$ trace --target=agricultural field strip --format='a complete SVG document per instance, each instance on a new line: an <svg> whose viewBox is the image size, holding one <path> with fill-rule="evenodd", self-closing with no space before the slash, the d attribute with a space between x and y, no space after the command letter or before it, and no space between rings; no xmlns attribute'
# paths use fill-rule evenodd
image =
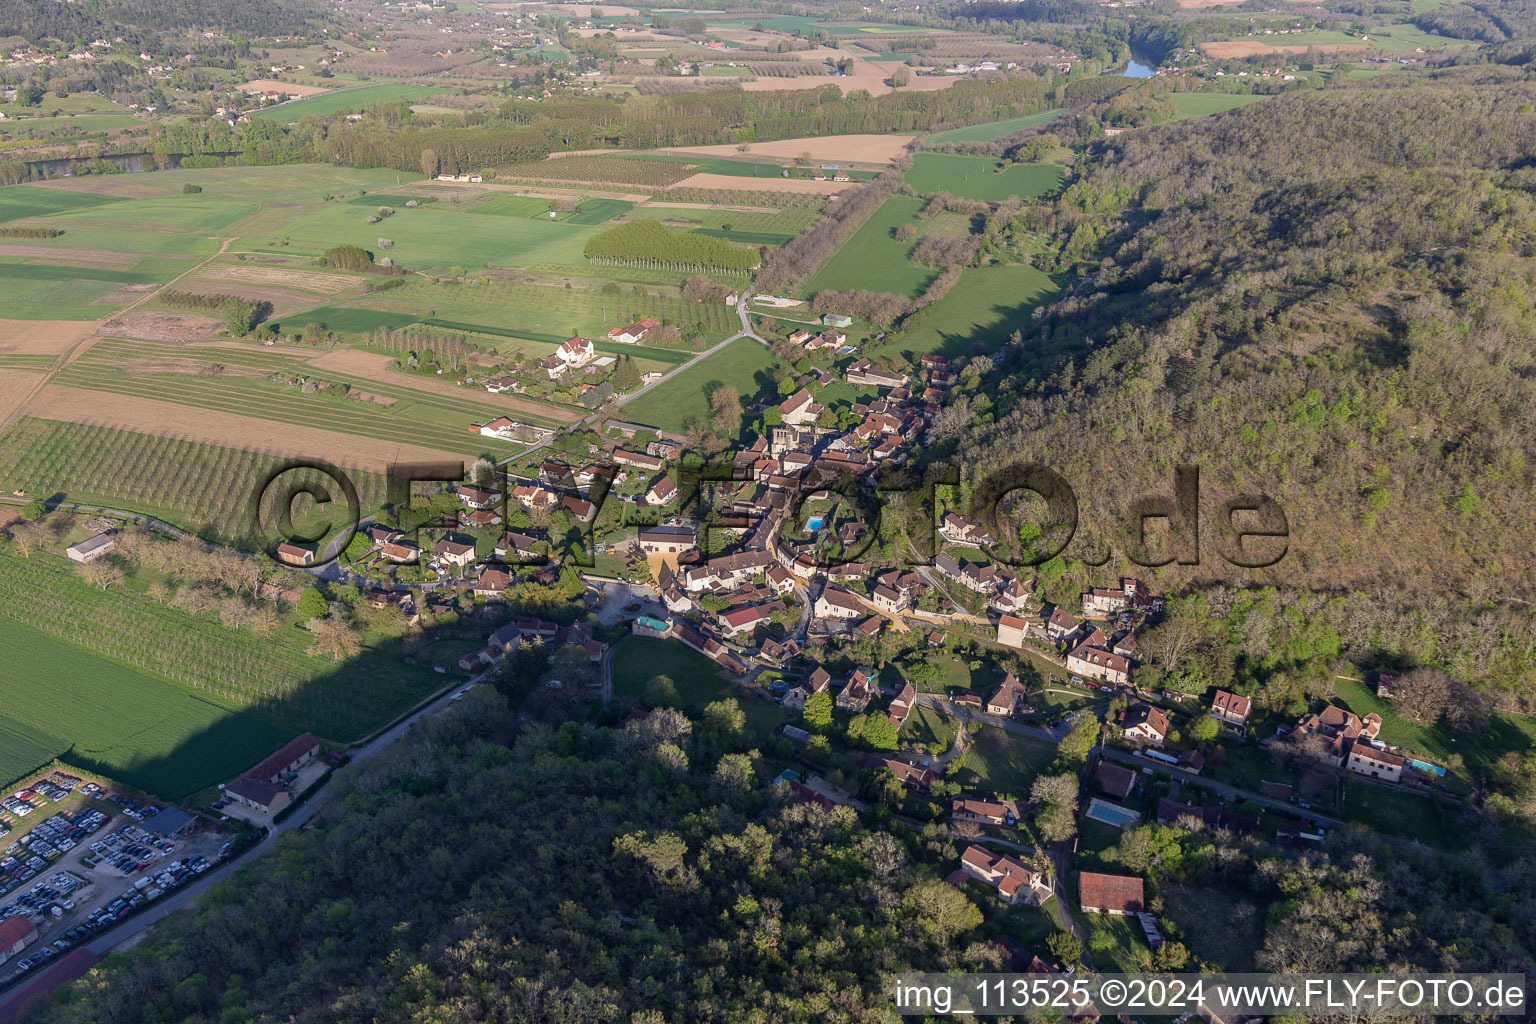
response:
<svg viewBox="0 0 1536 1024"><path fill-rule="evenodd" d="M499 405L474 400L471 391L461 400L404 384L325 369L320 370L302 359L293 360L256 352L245 353L236 349L192 347L149 343L108 341L97 345L80 363L138 359L181 358L207 359L211 362L232 363L260 370L264 373L293 373L347 384L360 391L418 405L429 406L471 419L489 419L507 412ZM525 417L548 426L557 426L565 421L524 413Z"/></svg>
<svg viewBox="0 0 1536 1024"><path fill-rule="evenodd" d="M291 423L335 432L436 449L474 457L485 451L487 442L514 449L523 446L467 433L467 429L457 430L424 422L381 422L371 416L389 415L379 407L357 402L357 411L329 407L343 399L289 397L264 389L214 384L202 387L162 377L139 384L113 378L105 379L71 369L55 377L56 383L81 389L115 393L283 423Z"/></svg>

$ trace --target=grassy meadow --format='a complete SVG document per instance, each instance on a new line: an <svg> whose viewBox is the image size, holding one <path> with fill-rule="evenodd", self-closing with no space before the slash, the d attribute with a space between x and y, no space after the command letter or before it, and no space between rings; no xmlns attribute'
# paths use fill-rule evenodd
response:
<svg viewBox="0 0 1536 1024"><path fill-rule="evenodd" d="M1059 186L1064 173L1062 167L1052 164L1013 164L1005 169L1001 161L991 157L928 153L918 153L904 179L919 194L946 192L964 198L999 202L1013 196L1028 199L1051 193Z"/></svg>
<svg viewBox="0 0 1536 1024"><path fill-rule="evenodd" d="M1056 108L1042 112L994 122L938 132L928 136L927 142L934 143L989 142L1047 122L1064 113L1066 108Z"/></svg>
<svg viewBox="0 0 1536 1024"><path fill-rule="evenodd" d="M709 417L709 396L719 385L738 388L745 405L755 399L776 394L772 376L777 360L766 347L749 338L741 338L688 369L667 380L623 407L622 418L677 433L684 431L692 419Z"/></svg>
<svg viewBox="0 0 1536 1024"><path fill-rule="evenodd" d="M868 350L871 356L901 354L915 358L930 352L951 356L963 354L979 341L990 349L1002 346L1014 329L1027 329L1029 315L1036 306L1053 299L1060 293L1060 287L1044 272L1024 265L1000 265L967 269L942 301L921 314L900 338Z"/></svg>
<svg viewBox="0 0 1536 1024"><path fill-rule="evenodd" d="M913 297L921 293L938 273L935 269L910 261L908 257L917 240L903 241L896 237L896 231L903 223L914 223L924 204L921 199L905 196L891 196L883 201L847 240L817 270L800 289L808 295L823 291L847 291L866 290L893 293Z"/></svg>

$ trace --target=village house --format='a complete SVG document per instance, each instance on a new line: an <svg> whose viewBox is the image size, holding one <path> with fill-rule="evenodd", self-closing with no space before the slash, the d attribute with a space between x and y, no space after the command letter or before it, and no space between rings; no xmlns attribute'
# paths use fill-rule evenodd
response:
<svg viewBox="0 0 1536 1024"><path fill-rule="evenodd" d="M1347 767L1358 774L1391 782L1400 782L1406 759L1394 753L1372 746L1362 739L1356 739L1350 749L1347 761Z"/></svg>
<svg viewBox="0 0 1536 1024"><path fill-rule="evenodd" d="M850 591L828 585L816 600L813 607L813 613L817 618L843 620L862 618L866 613L864 606Z"/></svg>
<svg viewBox="0 0 1536 1024"><path fill-rule="evenodd" d="M1000 802L971 797L956 796L951 799L951 820L972 822L989 825L1001 825L1005 823L1009 810L1008 806Z"/></svg>
<svg viewBox="0 0 1536 1024"><path fill-rule="evenodd" d="M413 564L420 558L421 550L411 543L400 540L391 540L381 545L379 549L381 557L392 563L399 564Z"/></svg>
<svg viewBox="0 0 1536 1024"><path fill-rule="evenodd" d="M994 888L1002 900L1011 905L1037 905L1054 894L1048 877L1007 855L994 853L973 844L962 854L961 865L966 874Z"/></svg>
<svg viewBox="0 0 1536 1024"><path fill-rule="evenodd" d="M1221 721L1240 728L1244 726L1251 710L1251 700L1247 697L1234 694L1224 690L1217 690L1212 701L1212 716Z"/></svg>
<svg viewBox="0 0 1536 1024"><path fill-rule="evenodd" d="M1072 614L1060 606L1053 610L1046 623L1046 630L1048 639L1055 643L1059 643L1078 629L1080 623Z"/></svg>
<svg viewBox="0 0 1536 1024"><path fill-rule="evenodd" d="M999 617L997 629L997 640L999 644L1016 648L1024 648L1028 635L1028 621L1008 614L1004 614Z"/></svg>
<svg viewBox="0 0 1536 1024"><path fill-rule="evenodd" d="M822 667L818 666L813 671L789 688L783 699L783 704L788 707L803 709L810 696L828 691L831 680L830 674Z"/></svg>
<svg viewBox="0 0 1536 1024"><path fill-rule="evenodd" d="M1097 589L1097 588L1082 593L1082 614L1084 618L1105 618L1115 615L1129 604L1130 598L1123 590Z"/></svg>
<svg viewBox="0 0 1536 1024"><path fill-rule="evenodd" d="M475 545L454 540L450 538L445 538L437 543L433 550L434 557L440 561L454 566L463 567L473 563L475 555Z"/></svg>
<svg viewBox="0 0 1536 1024"><path fill-rule="evenodd" d="M873 667L859 666L852 674L837 696L835 703L838 708L858 713L864 712L873 698L879 691L878 674Z"/></svg>
<svg viewBox="0 0 1536 1024"><path fill-rule="evenodd" d="M779 408L782 424L795 426L814 423L823 411L823 407L814 402L808 390L802 388L782 402Z"/></svg>
<svg viewBox="0 0 1536 1024"><path fill-rule="evenodd" d="M616 448L612 454L613 461L621 465L635 468L650 472L660 471L664 466L664 459L655 455L642 453Z"/></svg>
<svg viewBox="0 0 1536 1024"><path fill-rule="evenodd" d="M1323 752L1335 767L1342 767L1356 740L1362 737L1368 740L1376 739L1382 724L1382 718L1373 712L1361 717L1337 705L1329 704L1321 713L1307 717L1285 737L1285 742L1300 744L1313 735L1322 736L1325 741Z"/></svg>
<svg viewBox="0 0 1536 1024"><path fill-rule="evenodd" d="M895 388L904 387L910 379L905 375L876 366L867 358L860 358L848 366L844 376L848 383L855 386L872 386L880 388Z"/></svg>
<svg viewBox="0 0 1536 1024"><path fill-rule="evenodd" d="M648 332L661 326L660 321L650 318L644 318L628 326L611 329L607 333L607 337L612 341L624 344L638 344Z"/></svg>
<svg viewBox="0 0 1536 1024"><path fill-rule="evenodd" d="M1066 667L1069 672L1116 685L1123 685L1129 682L1129 664L1125 658L1102 649L1085 643L1078 646L1067 655Z"/></svg>
<svg viewBox="0 0 1536 1024"><path fill-rule="evenodd" d="M641 551L647 555L660 554L679 554L695 547L697 543L697 534L693 527L681 525L667 526L660 526L640 528L636 542Z"/></svg>
<svg viewBox="0 0 1536 1024"><path fill-rule="evenodd" d="M1145 703L1139 703L1120 712L1117 722L1125 738L1140 745L1163 747L1169 728L1169 722L1167 716L1161 709Z"/></svg>
<svg viewBox="0 0 1536 1024"><path fill-rule="evenodd" d="M1137 775L1132 769L1101 759L1095 773L1096 782L1101 792L1118 800L1127 800L1135 788Z"/></svg>
<svg viewBox="0 0 1536 1024"><path fill-rule="evenodd" d="M1084 912L1121 916L1138 914L1144 911L1143 880L1137 877L1081 872L1079 878L1080 906Z"/></svg>
<svg viewBox="0 0 1536 1024"><path fill-rule="evenodd" d="M654 480L640 501L644 506L659 507L665 506L676 498L678 491L676 486L669 475L663 475Z"/></svg>
<svg viewBox="0 0 1536 1024"><path fill-rule="evenodd" d="M939 532L942 537L951 543L963 546L981 546L993 544L993 538L985 529L958 514L952 512L945 515Z"/></svg>
<svg viewBox="0 0 1536 1024"><path fill-rule="evenodd" d="M899 730L915 705L916 695L915 687L912 682L907 681L900 692L891 700L888 709L888 718Z"/></svg>
<svg viewBox="0 0 1536 1024"><path fill-rule="evenodd" d="M875 754L866 759L865 768L876 770L884 769L892 772L903 785L910 789L926 791L936 779L933 772L918 765L897 757Z"/></svg>
<svg viewBox="0 0 1536 1024"><path fill-rule="evenodd" d="M985 713L992 715L1012 715L1020 703L1025 703L1027 696L1027 688L1013 673L1009 672L985 702Z"/></svg>
<svg viewBox="0 0 1536 1024"><path fill-rule="evenodd" d="M457 488L455 492L456 497L470 509L486 509L498 504L502 498L498 491L475 486L464 485Z"/></svg>
<svg viewBox="0 0 1536 1024"><path fill-rule="evenodd" d="M512 576L504 570L492 567L484 569L471 590L475 596L488 599L500 599L512 582Z"/></svg>

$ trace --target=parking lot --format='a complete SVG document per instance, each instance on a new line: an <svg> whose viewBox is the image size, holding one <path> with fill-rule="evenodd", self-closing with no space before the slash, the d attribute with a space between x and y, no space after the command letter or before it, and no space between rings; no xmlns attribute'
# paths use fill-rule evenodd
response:
<svg viewBox="0 0 1536 1024"><path fill-rule="evenodd" d="M34 923L39 938L0 967L0 982L36 968L78 942L207 870L219 857L229 837L193 821L175 839L159 835L143 826L161 808L65 773L58 772L0 800L0 845L0 920L22 914Z"/></svg>

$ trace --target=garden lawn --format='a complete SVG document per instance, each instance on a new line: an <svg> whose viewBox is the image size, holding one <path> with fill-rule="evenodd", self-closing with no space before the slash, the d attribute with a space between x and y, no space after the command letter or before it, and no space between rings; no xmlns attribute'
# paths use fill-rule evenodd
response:
<svg viewBox="0 0 1536 1024"><path fill-rule="evenodd" d="M901 726L900 739L904 742L916 743L931 751L943 752L949 749L954 740L956 729L954 722L930 706L919 704Z"/></svg>
<svg viewBox="0 0 1536 1024"><path fill-rule="evenodd" d="M1405 790L1389 788L1346 779L1343 811L1340 817L1368 825L1378 831L1446 849L1450 848L1452 824L1431 799Z"/></svg>
<svg viewBox="0 0 1536 1024"><path fill-rule="evenodd" d="M1064 172L1060 166L1052 164L1012 164L1004 170L1001 160L989 157L928 153L918 153L904 179L919 194L947 192L960 197L980 200L999 201L1013 196L1028 199L1048 194L1059 186Z"/></svg>
<svg viewBox="0 0 1536 1024"><path fill-rule="evenodd" d="M1053 746L1010 733L999 727L983 726L968 745L964 753L965 766L959 774L964 783L984 791L1026 798L1034 778L1050 764L1056 753Z"/></svg>
<svg viewBox="0 0 1536 1024"><path fill-rule="evenodd" d="M1487 727L1472 734L1458 734L1443 725L1418 726L1402 717L1393 703L1380 700L1367 685L1352 680L1334 679L1336 701L1360 716L1374 712L1384 719L1379 739L1427 761L1443 764L1453 755L1461 755L1468 774L1475 780L1487 780L1502 756L1512 750L1527 754L1536 746L1536 722L1529 717L1494 713Z"/></svg>
<svg viewBox="0 0 1536 1024"><path fill-rule="evenodd" d="M613 688L615 696L644 699L646 684L656 676L667 676L674 682L682 708L697 712L709 703L727 697L742 698L741 690L730 682L716 663L677 640L652 637L632 636L623 640L612 660Z"/></svg>
<svg viewBox="0 0 1536 1024"><path fill-rule="evenodd" d="M1135 973L1141 969L1142 958L1151 955L1137 918L1131 917L1079 912L1079 918L1086 932L1086 955L1100 972Z"/></svg>
<svg viewBox="0 0 1536 1024"><path fill-rule="evenodd" d="M684 371L668 379L623 407L623 417L627 420L677 433L683 432L692 419L710 417L709 396L719 386L733 386L740 392L744 406L758 398L776 394L772 373L778 361L766 347L749 338L741 338Z"/></svg>
<svg viewBox="0 0 1536 1024"><path fill-rule="evenodd" d="M914 222L924 203L915 197L891 196L883 201L842 245L832 253L800 290L808 295L823 291L853 291L864 290L897 294L914 297L921 293L938 273L935 269L910 261L908 257L917 240L901 241L895 236L900 224Z"/></svg>
<svg viewBox="0 0 1536 1024"><path fill-rule="evenodd" d="M1065 112L1065 108L1055 108L1044 112L999 121L940 132L929 136L927 142L934 143L984 142L998 139L1022 130L1042 124L1059 116Z"/></svg>
<svg viewBox="0 0 1536 1024"><path fill-rule="evenodd" d="M1015 329L1027 333L1034 308L1059 296L1061 288L1044 272L1020 264L965 269L960 280L940 302L919 314L901 338L866 351L872 357L899 355L912 361L929 352L954 357L970 351L978 342L989 350L1001 347Z"/></svg>

